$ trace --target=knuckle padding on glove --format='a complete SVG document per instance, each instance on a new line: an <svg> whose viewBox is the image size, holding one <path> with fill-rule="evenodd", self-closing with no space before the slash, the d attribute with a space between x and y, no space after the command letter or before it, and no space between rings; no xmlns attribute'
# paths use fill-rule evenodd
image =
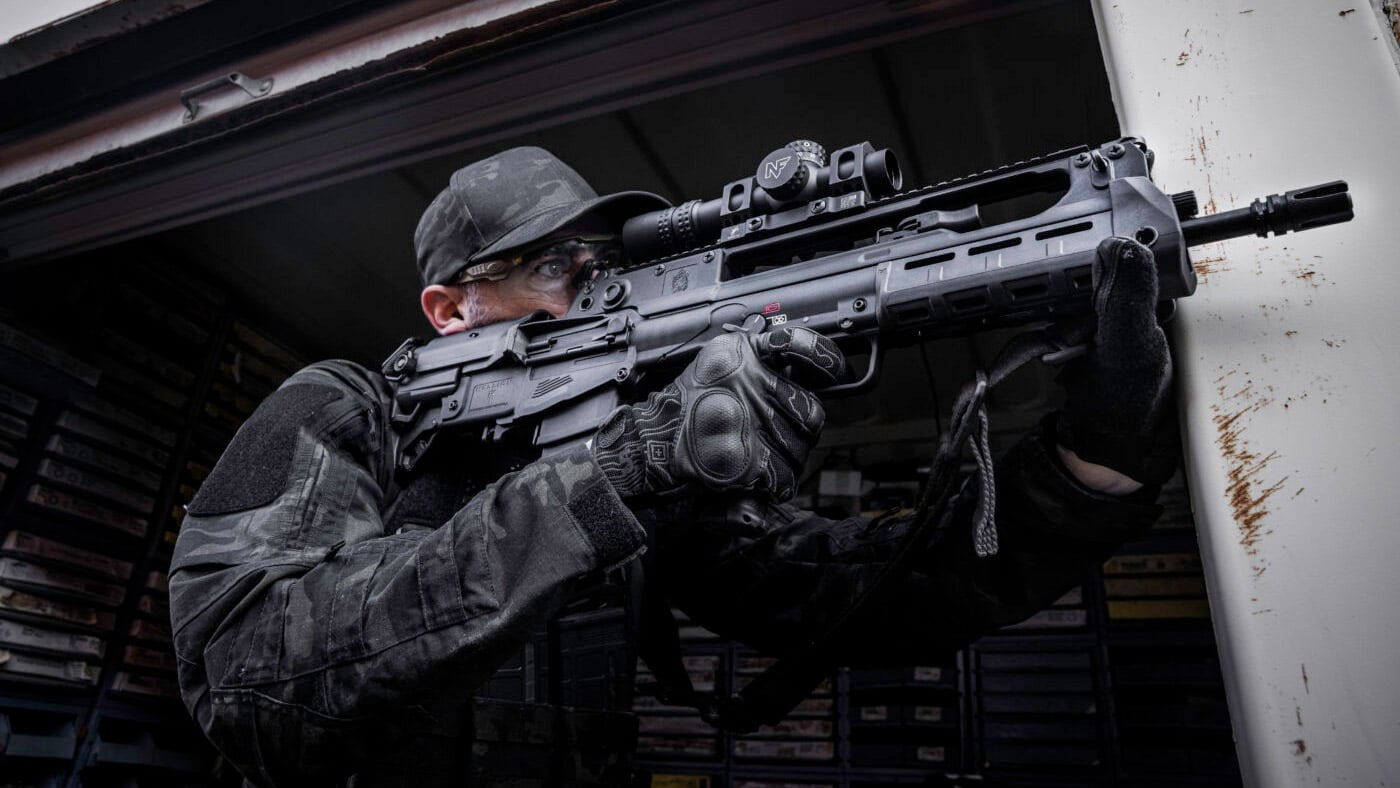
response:
<svg viewBox="0 0 1400 788"><path fill-rule="evenodd" d="M743 361L742 349L739 343L744 340L739 335L727 335L709 343L701 351L694 363L693 372L696 382L702 385L711 385L740 369Z"/></svg>
<svg viewBox="0 0 1400 788"><path fill-rule="evenodd" d="M341 391L329 386L299 383L285 386L272 393L239 430L188 506L188 513L195 516L216 515L251 509L271 503L284 491L295 456L298 433L303 426L315 427L320 411L344 396Z"/></svg>
<svg viewBox="0 0 1400 788"><path fill-rule="evenodd" d="M691 417L693 429L687 432L691 443L690 453L699 470L714 481L722 483L736 480L751 464L751 428L746 408L734 394L723 390L707 391L699 397L692 407Z"/></svg>
<svg viewBox="0 0 1400 788"><path fill-rule="evenodd" d="M608 478L623 497L652 492L665 494L693 481L714 488L769 490L782 499L792 496L797 471L804 462L825 417L819 401L799 385L785 379L764 363L775 359L766 336L737 332L716 337L702 348L683 373L643 405L625 406L601 425L595 437L594 453ZM798 349L785 349L782 353L802 362L799 372L813 370L812 354L821 342L829 344L823 365L841 365L840 349L818 334L804 329L777 334L776 347L791 348L796 336Z"/></svg>

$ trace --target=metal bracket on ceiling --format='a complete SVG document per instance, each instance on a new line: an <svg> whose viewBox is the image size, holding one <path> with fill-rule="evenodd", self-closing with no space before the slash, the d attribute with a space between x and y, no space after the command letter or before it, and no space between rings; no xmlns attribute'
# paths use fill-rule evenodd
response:
<svg viewBox="0 0 1400 788"><path fill-rule="evenodd" d="M233 72L184 90L180 93L180 100L186 111L182 121L186 123L193 121L197 116L200 108L199 97L218 91L230 85L240 88L253 100L264 97L272 91L273 78L256 79L250 78L240 72Z"/></svg>

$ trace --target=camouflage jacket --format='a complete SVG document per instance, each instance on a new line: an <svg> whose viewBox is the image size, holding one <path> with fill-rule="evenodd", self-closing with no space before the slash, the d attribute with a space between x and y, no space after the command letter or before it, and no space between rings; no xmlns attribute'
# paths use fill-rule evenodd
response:
<svg viewBox="0 0 1400 788"><path fill-rule="evenodd" d="M522 464L448 443L433 448L426 469L406 481L394 473L395 436L387 424L388 386L379 375L347 362L322 362L293 375L244 425L194 499L177 541L169 581L181 691L190 713L227 759L255 784L328 784L356 771L384 772L373 763L449 724L439 709L459 704L560 607L586 578L638 556L647 538L636 516L618 498L585 448ZM1046 440L1032 433L999 463L996 489L1002 551L993 559L975 560L966 527L940 542L900 587L900 602L867 617L845 660L858 663L899 662L958 648L977 635L1023 618L1050 603L1123 541L1147 528L1160 511L1147 495L1118 498L1090 493L1069 479ZM658 520L654 561L673 601L701 624L775 654L814 635L877 572L908 525L903 519L831 521L785 506L771 508L764 526L740 533L694 506L645 514ZM965 492L958 517L970 517L971 498Z"/></svg>

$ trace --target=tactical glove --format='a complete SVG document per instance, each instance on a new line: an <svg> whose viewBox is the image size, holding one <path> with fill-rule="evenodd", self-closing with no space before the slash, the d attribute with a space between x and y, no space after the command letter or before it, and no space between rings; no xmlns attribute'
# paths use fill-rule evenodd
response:
<svg viewBox="0 0 1400 788"><path fill-rule="evenodd" d="M1115 236L1099 244L1093 269L1094 301L1094 330L1091 350L1068 364L1058 379L1068 395L1057 427L1059 442L1086 461L1106 466L1144 484L1159 484L1169 478L1178 465L1179 443L1170 399L1172 366L1165 334L1156 320L1157 272L1152 251L1135 241Z"/></svg>
<svg viewBox="0 0 1400 788"><path fill-rule="evenodd" d="M797 476L824 423L825 413L817 397L767 366L791 368L793 376L815 386L835 384L844 373L844 356L831 340L806 328L782 328L759 334L736 332L717 337L706 344L679 377L642 403L616 408L596 431L592 453L621 497L668 493L693 483L712 489L765 491L781 501L794 495Z"/></svg>

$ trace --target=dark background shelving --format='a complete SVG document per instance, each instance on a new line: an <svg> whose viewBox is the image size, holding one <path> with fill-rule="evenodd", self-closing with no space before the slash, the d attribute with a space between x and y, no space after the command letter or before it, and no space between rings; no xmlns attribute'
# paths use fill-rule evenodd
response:
<svg viewBox="0 0 1400 788"><path fill-rule="evenodd" d="M242 389L220 366L232 351L256 361L235 306L210 283L178 268L169 260L128 248L74 258L66 271L40 270L9 280L0 298L0 324L44 345L40 353L20 351L15 341L0 348L0 385L37 401L32 413L7 412L26 419L25 436L10 445L17 459L0 490L0 535L5 559L102 583L115 594L102 602L45 584L0 577L0 586L45 600L76 605L104 620L89 626L0 605L0 621L101 639L103 654L43 648L43 641L0 643L12 658L84 659L90 682L35 681L0 670L0 716L9 733L2 738L5 770L22 768L26 779L68 786L139 783L210 784L217 780L216 755L188 717L177 696L165 577L180 517L199 480L190 473L213 462L261 395L250 390L234 410L215 411L214 387ZM145 525L127 531L32 502L29 491L38 485ZM283 350L263 367L283 377L302 363ZM160 376L161 397L149 398L146 376ZM45 478L45 463L62 463L60 478ZM85 373L78 378L44 362L46 358L70 369ZM125 564L123 576L112 576L113 561ZM49 554L33 554L34 536ZM73 312L54 312L57 300ZM121 277L103 274L116 267Z"/></svg>

